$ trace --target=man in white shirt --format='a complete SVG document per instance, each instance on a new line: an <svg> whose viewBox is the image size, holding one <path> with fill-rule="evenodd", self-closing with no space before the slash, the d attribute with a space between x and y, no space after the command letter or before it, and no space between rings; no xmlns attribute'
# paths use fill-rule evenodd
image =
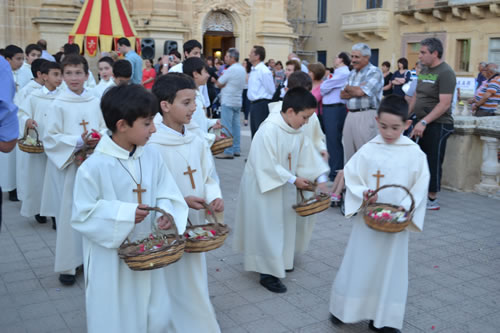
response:
<svg viewBox="0 0 500 333"><path fill-rule="evenodd" d="M228 67L218 81L213 78L213 82L221 89L221 100L222 104L221 113L221 124L226 127L233 136L233 146L225 150L224 154L216 156L216 158L225 159L232 159L236 156L240 156L240 114L242 103L242 94L246 81L246 71L243 66L239 63L239 51L235 48L230 48L225 55L225 62Z"/></svg>
<svg viewBox="0 0 500 333"><path fill-rule="evenodd" d="M55 58L47 51L47 41L43 39L41 39L37 41L37 44L42 50L41 58L49 61L56 62Z"/></svg>
<svg viewBox="0 0 500 333"><path fill-rule="evenodd" d="M251 103L250 108L250 115L251 135L252 139L260 125L267 117L269 113L268 105L273 95L275 88L273 77L271 72L264 63L265 57L265 48L261 46L255 45L252 49L249 55L249 60L252 65L252 69L249 76L248 83L248 89L247 96Z"/></svg>

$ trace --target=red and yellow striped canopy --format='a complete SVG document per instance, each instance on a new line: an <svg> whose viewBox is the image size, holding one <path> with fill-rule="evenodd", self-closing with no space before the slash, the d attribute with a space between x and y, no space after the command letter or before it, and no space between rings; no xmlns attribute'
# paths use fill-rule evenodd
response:
<svg viewBox="0 0 500 333"><path fill-rule="evenodd" d="M71 31L69 37L69 43L77 43L83 51L84 48L87 55L92 56L96 55L98 42L101 52L108 52L112 50L113 43L117 38L125 37L129 39L131 45L140 45L138 37L136 38L137 34L124 5L122 0L87 0L83 5L78 18ZM85 48L82 47L85 39Z"/></svg>

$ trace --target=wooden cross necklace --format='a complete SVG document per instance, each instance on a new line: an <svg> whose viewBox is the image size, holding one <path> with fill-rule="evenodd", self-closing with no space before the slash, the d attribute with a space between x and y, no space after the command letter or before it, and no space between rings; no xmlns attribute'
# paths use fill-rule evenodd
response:
<svg viewBox="0 0 500 333"><path fill-rule="evenodd" d="M196 171L197 173L197 169L191 169L191 167L189 164L188 159L185 158L179 151L175 150L186 162L187 166L187 170L182 174L184 175L188 175L190 179L192 189L196 189L196 186L193 175ZM191 147L189 147L188 156L188 158L191 150Z"/></svg>
<svg viewBox="0 0 500 333"><path fill-rule="evenodd" d="M377 178L377 184L376 189L379 189L380 185L380 178L384 178L385 175L381 174L379 169L378 171L377 169L377 173L372 175L372 176Z"/></svg>
<svg viewBox="0 0 500 333"><path fill-rule="evenodd" d="M136 185L137 187L137 189L135 189L131 190L135 193L137 193L137 200L139 204L142 204L142 193L146 192L146 189L144 189L141 187L142 181L142 167L140 158L139 157L140 177L140 181L138 184L137 182L129 170L124 166L120 160L120 159L117 158L117 159L121 166L125 169L132 179Z"/></svg>
<svg viewBox="0 0 500 333"><path fill-rule="evenodd" d="M82 121L79 125L82 125L85 133L87 131L86 126L86 125L90 123L86 122L83 118Z"/></svg>

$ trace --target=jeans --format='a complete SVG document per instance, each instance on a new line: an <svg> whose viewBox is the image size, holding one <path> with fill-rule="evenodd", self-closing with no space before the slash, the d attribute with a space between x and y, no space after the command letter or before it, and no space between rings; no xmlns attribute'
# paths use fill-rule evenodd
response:
<svg viewBox="0 0 500 333"><path fill-rule="evenodd" d="M337 174L337 170L343 169L344 165L344 150L342 142L343 129L345 120L347 115L347 111L345 105L337 105L335 106L323 106L323 121L327 144L327 148L329 155L329 161L330 172L329 177L333 180Z"/></svg>
<svg viewBox="0 0 500 333"><path fill-rule="evenodd" d="M229 130L233 137L233 146L224 150L224 154L232 155L236 153L240 153L240 115L241 107L237 107L222 105L221 110L221 124Z"/></svg>
<svg viewBox="0 0 500 333"><path fill-rule="evenodd" d="M429 192L439 192L441 183L442 171L442 166L444 159L447 139L453 132L453 124L442 124L433 122L427 125L422 137L419 139L418 143L423 151L427 156L428 163L430 174Z"/></svg>

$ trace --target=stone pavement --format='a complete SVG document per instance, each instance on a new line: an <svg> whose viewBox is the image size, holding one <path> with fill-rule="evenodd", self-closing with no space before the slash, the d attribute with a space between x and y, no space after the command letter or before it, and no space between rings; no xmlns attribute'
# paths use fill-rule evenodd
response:
<svg viewBox="0 0 500 333"><path fill-rule="evenodd" d="M500 201L472 194L443 191L440 196L441 211L428 212L423 233L411 235L409 253L409 294L403 332L500 333ZM274 294L260 287L257 273L243 271L242 256L233 252L231 236L224 246L207 254L210 293L223 332L235 333L242 332L270 333L291 332L369 332L366 321L358 324L335 326L329 322L328 304L332 282L339 267L351 229L351 223L341 215L337 208L332 208L319 215L310 249L296 260L295 270L284 279L289 291L284 294ZM75 286L65 287L60 285L53 270L55 246L55 234L49 223L41 225L31 218L24 218L19 215L20 204L9 202L4 194L3 224L0 236L0 332L85 332L84 284L81 273ZM221 179L226 209L226 223L232 226L240 179L249 145L248 127L243 127L243 156L234 160L217 160L217 169Z"/></svg>

